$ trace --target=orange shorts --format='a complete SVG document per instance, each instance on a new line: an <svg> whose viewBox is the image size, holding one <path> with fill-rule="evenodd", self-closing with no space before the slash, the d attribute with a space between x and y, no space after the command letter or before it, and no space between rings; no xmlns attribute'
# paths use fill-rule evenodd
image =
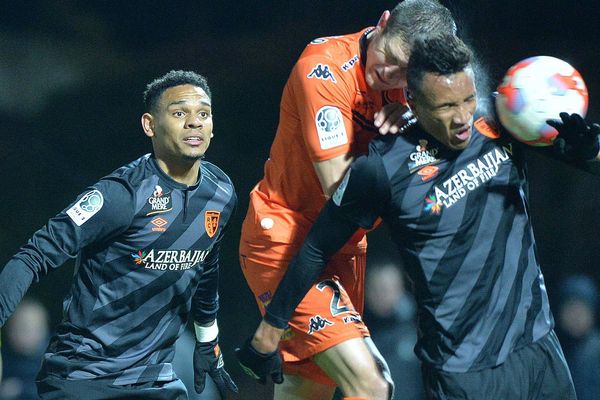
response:
<svg viewBox="0 0 600 400"><path fill-rule="evenodd" d="M369 332L362 320L361 314L364 302L364 275L366 263L366 254L351 255L338 253L332 258L317 284L312 286L308 293L296 309L282 338L280 349L284 364L283 371L288 374L296 374L319 383L335 386L334 382L312 361L311 357L349 339L369 336ZM250 246L246 244L245 248L262 247L262 251L241 251L240 261L245 278L254 295L262 316L287 269L290 259L275 261L275 254L288 254L290 247L272 244L268 246Z"/></svg>

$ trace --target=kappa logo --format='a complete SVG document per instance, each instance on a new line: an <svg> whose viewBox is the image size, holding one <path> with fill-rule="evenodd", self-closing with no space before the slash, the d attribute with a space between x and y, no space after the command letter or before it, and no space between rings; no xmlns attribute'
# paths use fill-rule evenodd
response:
<svg viewBox="0 0 600 400"><path fill-rule="evenodd" d="M334 323L324 318L323 319L320 315L316 315L312 317L311 316L309 323L309 327L308 334L312 335L313 333L323 329L327 326L332 325L334 325Z"/></svg>
<svg viewBox="0 0 600 400"><path fill-rule="evenodd" d="M205 229L207 233L208 236L212 238L216 233L218 229L220 217L220 212L218 211L206 211L205 214Z"/></svg>
<svg viewBox="0 0 600 400"><path fill-rule="evenodd" d="M151 211L146 214L146 216L162 213L168 212L172 210L171 195L170 193L165 193L160 185L156 185L152 195L148 198L148 202L151 206Z"/></svg>
<svg viewBox="0 0 600 400"><path fill-rule="evenodd" d="M152 229L152 231L159 232L165 232L166 230L165 225L167 225L168 221L160 217L157 217L152 220L151 219L151 224L155 226Z"/></svg>
<svg viewBox="0 0 600 400"><path fill-rule="evenodd" d="M337 83L337 82L333 74L330 70L330 68L328 65L320 64L319 62L307 76L307 78L315 78L323 80L329 80L333 82L333 83Z"/></svg>

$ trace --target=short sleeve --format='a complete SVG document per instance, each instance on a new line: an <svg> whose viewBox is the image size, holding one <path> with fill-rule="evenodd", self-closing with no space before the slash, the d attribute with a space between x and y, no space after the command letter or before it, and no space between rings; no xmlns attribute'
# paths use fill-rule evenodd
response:
<svg viewBox="0 0 600 400"><path fill-rule="evenodd" d="M317 55L300 58L294 68L290 77L294 99L300 120L302 133L311 161L324 161L349 152L354 138L352 118L352 108L354 92L351 77L343 72L334 60L328 57Z"/></svg>

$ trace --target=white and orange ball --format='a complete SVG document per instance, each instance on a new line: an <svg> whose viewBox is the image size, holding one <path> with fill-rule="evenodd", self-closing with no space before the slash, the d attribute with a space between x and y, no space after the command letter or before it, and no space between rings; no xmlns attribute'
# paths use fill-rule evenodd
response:
<svg viewBox="0 0 600 400"><path fill-rule="evenodd" d="M565 61L557 58L546 56L536 56L521 61L512 66L507 72L498 88L498 94L495 101L498 117L501 123L513 137L524 143L535 146L546 146L551 145L558 132L545 122L549 119L559 119L559 112L575 113L585 116L588 105L588 92L584 81L578 71Z"/></svg>

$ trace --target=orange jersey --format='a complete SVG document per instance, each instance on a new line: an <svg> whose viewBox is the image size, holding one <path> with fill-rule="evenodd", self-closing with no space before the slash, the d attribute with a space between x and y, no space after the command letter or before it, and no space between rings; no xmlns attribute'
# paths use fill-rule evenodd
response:
<svg viewBox="0 0 600 400"><path fill-rule="evenodd" d="M280 107L280 120L269 158L265 164L264 177L253 190L250 196L250 205L242 230L242 251L246 242L272 242L296 246L300 245L326 200L312 162L324 161L345 154L359 155L367 152L368 142L378 133L374 123L374 113L390 102L406 102L402 89L383 92L371 90L365 82L364 65L366 53L366 35L373 28L367 28L357 33L316 39L306 47L293 69L284 89ZM264 222L264 216L268 216L268 222Z"/></svg>

